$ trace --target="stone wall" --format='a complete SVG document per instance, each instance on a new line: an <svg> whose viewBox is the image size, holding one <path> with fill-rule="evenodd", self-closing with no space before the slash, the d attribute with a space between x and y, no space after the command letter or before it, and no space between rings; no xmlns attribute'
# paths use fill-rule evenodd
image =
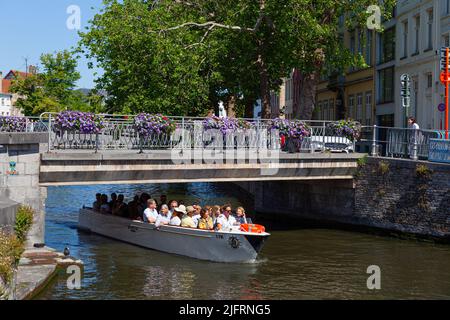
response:
<svg viewBox="0 0 450 320"><path fill-rule="evenodd" d="M426 237L450 240L450 164L444 164L396 159L384 159L368 157L364 165L359 167L354 180L350 182L335 180L306 182L251 182L235 183L254 197L256 213L266 213L274 217L288 216L294 218L315 220L321 223L328 222L374 228Z"/></svg>
<svg viewBox="0 0 450 320"><path fill-rule="evenodd" d="M15 224L15 220L17 209L19 205L18 203L11 200L5 197L1 196L0 197L0 228L4 228L8 230L8 231L12 231Z"/></svg>
<svg viewBox="0 0 450 320"><path fill-rule="evenodd" d="M425 162L416 162L408 160L368 158L367 163L361 167L355 181L355 206L354 213L357 223L398 231L420 235L444 238L450 238L450 165Z"/></svg>
<svg viewBox="0 0 450 320"><path fill-rule="evenodd" d="M25 133L0 133L0 195L22 204L31 206L35 211L35 215L32 228L29 233L28 242L31 245L44 243L45 221L45 202L47 190L39 185L40 153L45 151L46 147L45 143L47 138L45 134Z"/></svg>

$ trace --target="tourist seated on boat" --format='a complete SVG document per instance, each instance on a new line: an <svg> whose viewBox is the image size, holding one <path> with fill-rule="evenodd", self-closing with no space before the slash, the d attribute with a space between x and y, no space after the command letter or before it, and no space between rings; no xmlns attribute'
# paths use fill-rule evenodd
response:
<svg viewBox="0 0 450 320"><path fill-rule="evenodd" d="M178 210L174 210L172 214L171 221L170 219L169 225L174 226L181 226L181 220L183 216L186 212L184 208L184 206L180 207L182 208L175 208ZM181 211L176 211L179 210Z"/></svg>
<svg viewBox="0 0 450 320"><path fill-rule="evenodd" d="M112 193L111 196L111 201L109 203L111 209L113 208L116 202L118 197L116 193Z"/></svg>
<svg viewBox="0 0 450 320"><path fill-rule="evenodd" d="M201 217L201 213L202 207L199 205L194 205L193 207L195 210L193 214L192 219L195 225L195 229L196 227L197 229L199 221Z"/></svg>
<svg viewBox="0 0 450 320"><path fill-rule="evenodd" d="M147 209L144 210L143 219L144 222L151 223L155 223L158 216L157 207L156 201L154 199L151 199L147 200Z"/></svg>
<svg viewBox="0 0 450 320"><path fill-rule="evenodd" d="M106 194L102 194L101 199L101 201L100 212L104 214L109 214L111 213L111 209L108 202L108 196Z"/></svg>
<svg viewBox="0 0 450 320"><path fill-rule="evenodd" d="M137 195L135 195L132 201L129 202L127 206L127 214L129 218L135 220L135 218L139 217L140 216L139 211L138 204L139 206L139 196Z"/></svg>
<svg viewBox="0 0 450 320"><path fill-rule="evenodd" d="M156 220L155 225L157 228L161 226L162 225L168 225L170 222L169 213L169 209L167 205L165 204L164 203L161 207L161 210Z"/></svg>
<svg viewBox="0 0 450 320"><path fill-rule="evenodd" d="M145 193L142 193L139 198L139 205L138 203L139 212L142 216L143 214L143 213L147 207L147 203L150 198L151 198L149 194Z"/></svg>
<svg viewBox="0 0 450 320"><path fill-rule="evenodd" d="M161 195L160 197L159 206L159 210L161 210L163 204L164 205L168 205L167 200L167 196L165 195Z"/></svg>
<svg viewBox="0 0 450 320"><path fill-rule="evenodd" d="M196 210L192 207L194 206L188 206L186 209L186 214L182 219L181 226L183 227L192 228L196 228L196 225L193 220L192 217L195 211ZM181 207L185 207L182 205L180 205L179 208Z"/></svg>
<svg viewBox="0 0 450 320"><path fill-rule="evenodd" d="M237 221L236 220L231 213L232 213L232 209L230 205L226 205L222 207L222 211L218 218L217 217L216 226L216 230L229 231L231 230L234 225L236 225Z"/></svg>
<svg viewBox="0 0 450 320"><path fill-rule="evenodd" d="M243 207L238 207L236 210L236 216L235 218L238 224L247 224L247 220L245 210Z"/></svg>
<svg viewBox="0 0 450 320"><path fill-rule="evenodd" d="M101 195L102 197L101 193L97 193L96 196L96 200L93 204L93 210L98 212L100 211L101 203L102 205L101 199Z"/></svg>
<svg viewBox="0 0 450 320"><path fill-rule="evenodd" d="M112 209L112 214L118 216L123 217L127 217L127 212L128 210L127 205L124 201L124 195L122 194L120 194L117 199Z"/></svg>
<svg viewBox="0 0 450 320"><path fill-rule="evenodd" d="M209 210L205 209L201 209L200 214L201 218L199 219L198 226L199 229L208 230L213 230L214 228L213 221L209 214Z"/></svg>
<svg viewBox="0 0 450 320"><path fill-rule="evenodd" d="M173 215L173 214L175 210L175 208L179 207L178 206L178 202L175 200L171 200L169 203L169 210L171 215Z"/></svg>
<svg viewBox="0 0 450 320"><path fill-rule="evenodd" d="M211 213L212 211L211 216L213 220L214 225L216 225L217 218L219 217L221 213L221 209L220 206L216 205L215 204L212 208Z"/></svg>

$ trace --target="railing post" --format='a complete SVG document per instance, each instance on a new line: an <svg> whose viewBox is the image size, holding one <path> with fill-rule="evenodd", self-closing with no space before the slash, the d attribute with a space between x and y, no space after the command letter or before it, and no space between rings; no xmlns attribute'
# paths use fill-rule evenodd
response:
<svg viewBox="0 0 450 320"><path fill-rule="evenodd" d="M377 156L377 145L376 136L377 126L375 123L373 126L372 147L371 150L371 156Z"/></svg>
<svg viewBox="0 0 450 320"><path fill-rule="evenodd" d="M413 129L413 143L411 159L414 160L418 160L418 129Z"/></svg>
<svg viewBox="0 0 450 320"><path fill-rule="evenodd" d="M99 136L98 132L96 132L95 147L95 153L98 153L99 147Z"/></svg>
<svg viewBox="0 0 450 320"><path fill-rule="evenodd" d="M51 150L51 133L52 129L51 128L52 124L51 117L52 116L50 112L49 114L48 125L48 152L52 151Z"/></svg>
<svg viewBox="0 0 450 320"><path fill-rule="evenodd" d="M181 125L182 130L182 134L181 149L182 153L184 152L185 144L185 120L184 115L181 120L182 122L182 127Z"/></svg>
<svg viewBox="0 0 450 320"><path fill-rule="evenodd" d="M326 149L325 144L326 129L326 125L324 120L322 127L322 152L325 152Z"/></svg>

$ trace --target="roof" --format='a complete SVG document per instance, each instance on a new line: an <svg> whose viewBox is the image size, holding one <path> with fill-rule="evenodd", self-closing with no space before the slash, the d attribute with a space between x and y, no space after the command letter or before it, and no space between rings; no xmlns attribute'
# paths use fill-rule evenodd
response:
<svg viewBox="0 0 450 320"><path fill-rule="evenodd" d="M2 87L1 85L2 91L0 93L4 93L6 94L10 93L10 89L12 81L13 80L17 77L20 78L25 78L29 76L29 73L27 73L20 71L14 70L12 70L8 72L4 78L5 79L1 79L2 83Z"/></svg>

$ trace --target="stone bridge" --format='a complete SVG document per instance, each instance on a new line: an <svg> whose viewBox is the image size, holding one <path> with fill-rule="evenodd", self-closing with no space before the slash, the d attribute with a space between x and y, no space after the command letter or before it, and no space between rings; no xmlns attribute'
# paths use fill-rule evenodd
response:
<svg viewBox="0 0 450 320"><path fill-rule="evenodd" d="M315 181L324 181L345 183L351 187L358 160L364 154L330 153L297 153L291 154L277 151L259 150L247 150L241 154L234 153L234 160L223 160L224 153L220 152L213 155L202 150L175 150L155 150L142 153L137 150L110 151L106 150L65 150L48 152L48 133L0 133L0 196L5 196L14 201L32 206L37 212L30 240L34 243L44 243L45 202L48 186L99 184L162 183L279 181L303 181L311 183Z"/></svg>

